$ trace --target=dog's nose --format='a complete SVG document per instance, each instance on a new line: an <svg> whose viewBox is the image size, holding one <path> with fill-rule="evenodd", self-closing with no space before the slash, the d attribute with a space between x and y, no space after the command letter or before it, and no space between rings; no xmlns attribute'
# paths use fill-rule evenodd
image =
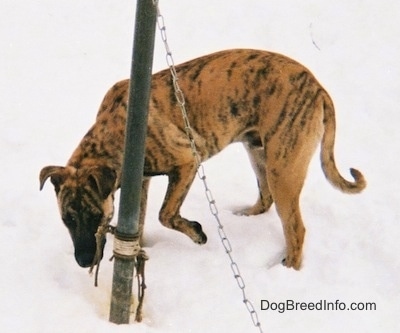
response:
<svg viewBox="0 0 400 333"><path fill-rule="evenodd" d="M76 261L79 265L80 266L84 268L90 267L94 259L94 255L89 253L82 253L80 254L75 254L75 257Z"/></svg>

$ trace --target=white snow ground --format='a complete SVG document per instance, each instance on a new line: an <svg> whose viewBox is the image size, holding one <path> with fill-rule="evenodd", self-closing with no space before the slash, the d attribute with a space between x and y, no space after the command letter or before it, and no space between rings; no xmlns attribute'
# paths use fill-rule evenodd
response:
<svg viewBox="0 0 400 333"><path fill-rule="evenodd" d="M232 214L233 210L253 203L256 197L256 185L245 154L240 145L234 145L205 164L209 184L217 201L221 218L234 249L234 254L246 283L247 294L257 309L264 332L399 332L400 217L398 163L399 145L400 1L342 0L331 2L313 0L229 1L160 0L160 5L166 21L169 40L177 63L218 50L235 47L247 47L273 50L295 58L310 68L331 94L336 104L338 122L336 156L341 172L349 178L348 167L358 167L368 179L368 187L362 195L349 196L335 190L324 180L317 157L313 160L302 198L302 211L307 229L303 268L298 273L275 263L284 249L281 227L275 211L255 217L239 217ZM71 240L59 217L52 185L39 192L38 174L43 165L64 164L93 121L104 94L114 82L129 75L135 1L79 0L2 0L0 17L0 143L2 160L0 183L2 191L0 229L0 332L97 332L147 332L151 333L192 332L255 332L230 269L199 181L195 183L183 207L183 215L201 221L210 241L200 248L182 235L164 228L156 220L167 181L162 177L154 180L151 189L146 229L148 261L146 273L148 286L143 323L118 326L108 322L113 264L104 260L100 272L100 286L95 289L87 271L75 264ZM375 302L377 311L260 311L261 300L308 302ZM166 67L163 47L158 34L154 70ZM112 242L110 237L105 256L111 255Z"/></svg>

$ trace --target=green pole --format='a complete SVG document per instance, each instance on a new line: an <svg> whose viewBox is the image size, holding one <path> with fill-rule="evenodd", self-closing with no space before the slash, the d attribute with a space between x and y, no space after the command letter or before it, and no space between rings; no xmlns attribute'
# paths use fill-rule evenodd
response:
<svg viewBox="0 0 400 333"><path fill-rule="evenodd" d="M115 237L115 241L133 241L138 243L139 231L140 202L144 163L145 143L147 128L147 118L150 95L151 80L157 12L155 1L151 0L137 0L131 74L125 141L125 147L121 181L121 191L118 221ZM132 296L132 286L135 261L135 256L120 256L115 252L111 303L110 312L110 322L117 324L129 324L130 310ZM114 244L114 253L116 248Z"/></svg>

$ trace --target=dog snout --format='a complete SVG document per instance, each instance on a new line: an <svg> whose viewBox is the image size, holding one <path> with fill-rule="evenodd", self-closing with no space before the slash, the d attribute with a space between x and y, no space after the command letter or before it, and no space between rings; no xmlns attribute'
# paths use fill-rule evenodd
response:
<svg viewBox="0 0 400 333"><path fill-rule="evenodd" d="M92 253L78 253L80 254L75 253L75 257L76 261L79 265L80 266L84 268L90 267L92 265L94 258L94 254Z"/></svg>
<svg viewBox="0 0 400 333"><path fill-rule="evenodd" d="M75 257L76 261L79 265L80 266L84 268L90 267L93 263L94 259L95 259L97 246L95 241L90 241L86 239L87 240L83 241L79 244L77 245L75 242ZM100 261L103 257L103 253L106 242L106 239L103 239L100 245L99 251L100 250L101 251L100 256Z"/></svg>

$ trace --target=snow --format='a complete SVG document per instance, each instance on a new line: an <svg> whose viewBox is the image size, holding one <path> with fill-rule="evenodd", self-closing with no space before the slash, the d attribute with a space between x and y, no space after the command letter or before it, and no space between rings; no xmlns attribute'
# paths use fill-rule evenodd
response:
<svg viewBox="0 0 400 333"><path fill-rule="evenodd" d="M372 1L340 0L330 3L314 0L259 1L237 0L226 1L160 0L160 6L166 21L168 37L176 63L218 50L235 47L248 47L272 50L293 57L311 69L327 89L335 101L338 122L336 156L340 170L348 178L348 167L358 167L368 179L368 187L361 195L349 196L334 190L323 177L317 156L313 159L302 197L302 212L307 229L303 268L299 273L277 264L284 250L284 242L280 222L273 207L269 213L253 217L238 217L231 212L253 203L256 198L256 183L241 145L233 145L205 164L207 179L218 205L220 217L234 249L233 254L245 281L247 294L257 310L264 332L398 332L400 252L398 150L400 136L398 108L399 101L400 2L393 0ZM154 178L151 187L145 235L147 240L145 249L150 257L146 271L147 290L143 323L117 326L108 322L113 264L106 260L102 262L98 288L93 287L93 279L74 261L72 242L60 219L53 190L49 184L39 193L38 174L43 165L63 165L92 122L105 92L116 81L129 75L135 3L131 1L89 0L39 0L28 2L20 0L3 0L0 24L0 96L0 145L3 158L0 184L2 191L0 229L0 331L5 332L116 332L170 333L175 332L256 332L244 305L217 232L217 226L208 208L201 182L196 181L182 209L182 215L201 222L209 240L205 246L197 246L184 236L161 226L156 219L166 186L165 177ZM261 299L277 303L292 299L296 302L375 302L377 311L260 311ZM158 34L156 42L154 71L166 67L164 51ZM113 238L109 238L105 257L111 256Z"/></svg>

